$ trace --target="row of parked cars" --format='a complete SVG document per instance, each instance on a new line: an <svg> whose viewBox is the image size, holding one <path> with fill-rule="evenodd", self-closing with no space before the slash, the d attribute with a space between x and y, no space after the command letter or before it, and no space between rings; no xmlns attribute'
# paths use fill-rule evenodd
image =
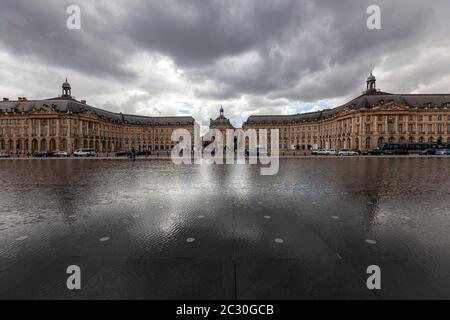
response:
<svg viewBox="0 0 450 320"><path fill-rule="evenodd" d="M450 150L448 149L428 149L422 152L421 151L421 155L437 155L444 156L450 155Z"/></svg>
<svg viewBox="0 0 450 320"><path fill-rule="evenodd" d="M384 155L408 155L411 153L422 155L432 155L443 156L450 155L450 149L436 148L432 149L428 149L421 151L411 151L404 149L383 149L378 148L370 150L364 152L349 150L345 149L336 151L337 150L327 150L321 149L312 151L312 155L341 156L350 156L367 155L371 156Z"/></svg>
<svg viewBox="0 0 450 320"><path fill-rule="evenodd" d="M150 156L152 155L152 151L150 150L123 150L116 153L116 157L128 157L130 158L134 156Z"/></svg>
<svg viewBox="0 0 450 320"><path fill-rule="evenodd" d="M59 158L65 158L70 157L70 154L64 151L51 152L49 151L41 151L43 152L38 152L33 154L33 157L38 158L46 158L50 157ZM97 154L94 149L80 149L73 152L73 157L95 157L98 155Z"/></svg>
<svg viewBox="0 0 450 320"><path fill-rule="evenodd" d="M361 154L360 152L347 149L335 150L331 150L319 149L317 150L313 150L312 153L314 155L334 156L358 156Z"/></svg>

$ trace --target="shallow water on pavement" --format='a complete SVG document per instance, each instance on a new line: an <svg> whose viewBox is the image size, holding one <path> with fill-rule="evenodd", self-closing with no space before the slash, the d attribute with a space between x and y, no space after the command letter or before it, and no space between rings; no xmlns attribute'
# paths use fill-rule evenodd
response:
<svg viewBox="0 0 450 320"><path fill-rule="evenodd" d="M168 161L60 160L0 161L0 298L99 298L162 299L166 298L219 299L381 298L450 298L450 159L442 158L306 158L280 161L280 173L275 176L260 176L259 166L177 166ZM79 265L83 272L83 290L76 292L67 290L65 269L72 264ZM377 264L382 269L382 291L369 291L365 284L367 266Z"/></svg>

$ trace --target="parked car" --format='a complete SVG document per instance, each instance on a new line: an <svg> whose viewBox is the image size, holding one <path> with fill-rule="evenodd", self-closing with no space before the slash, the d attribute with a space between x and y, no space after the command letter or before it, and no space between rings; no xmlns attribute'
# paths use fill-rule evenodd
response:
<svg viewBox="0 0 450 320"><path fill-rule="evenodd" d="M97 155L94 149L80 149L78 150L77 150L73 153L74 157L95 157Z"/></svg>
<svg viewBox="0 0 450 320"><path fill-rule="evenodd" d="M448 149L437 149L435 154L438 155L450 155L450 150Z"/></svg>
<svg viewBox="0 0 450 320"><path fill-rule="evenodd" d="M325 155L330 155L335 156L337 155L337 151L332 149L328 150L326 150L325 153Z"/></svg>
<svg viewBox="0 0 450 320"><path fill-rule="evenodd" d="M129 150L124 150L120 151L116 153L116 157L129 157L131 155L131 151Z"/></svg>
<svg viewBox="0 0 450 320"><path fill-rule="evenodd" d="M326 155L326 150L324 149L315 149L317 150L312 150L311 154L314 155Z"/></svg>
<svg viewBox="0 0 450 320"><path fill-rule="evenodd" d="M381 149L377 148L375 149L369 150L363 154L366 154L364 155L375 156L382 155L382 153L383 153Z"/></svg>
<svg viewBox="0 0 450 320"><path fill-rule="evenodd" d="M1 152L3 153L0 153L0 158L10 158L10 154L5 152Z"/></svg>
<svg viewBox="0 0 450 320"><path fill-rule="evenodd" d="M419 154L424 155L436 155L436 149L427 149L423 151Z"/></svg>
<svg viewBox="0 0 450 320"><path fill-rule="evenodd" d="M151 151L149 150L139 150L141 151L136 151L136 155L139 156L149 156L151 155Z"/></svg>
<svg viewBox="0 0 450 320"><path fill-rule="evenodd" d="M383 154L388 155L409 155L409 151L405 149L395 149L391 150L385 150L384 149Z"/></svg>
<svg viewBox="0 0 450 320"><path fill-rule="evenodd" d="M40 158L52 157L53 155L53 153L46 151L42 151L40 152L35 153L34 152L33 157Z"/></svg>
<svg viewBox="0 0 450 320"><path fill-rule="evenodd" d="M69 157L68 153L64 151L57 151L59 152L55 152L53 155L53 157L56 157L65 158Z"/></svg>
<svg viewBox="0 0 450 320"><path fill-rule="evenodd" d="M338 152L338 156L358 156L359 154L358 152L346 149L343 149Z"/></svg>

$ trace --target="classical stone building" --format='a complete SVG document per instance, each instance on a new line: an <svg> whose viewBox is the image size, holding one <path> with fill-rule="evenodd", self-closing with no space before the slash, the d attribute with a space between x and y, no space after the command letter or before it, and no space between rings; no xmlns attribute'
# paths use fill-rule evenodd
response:
<svg viewBox="0 0 450 320"><path fill-rule="evenodd" d="M450 142L450 94L393 94L380 91L376 87L376 77L370 74L364 94L341 106L335 108L316 112L292 115L270 116L250 116L243 126L245 130L250 128L259 129L280 129L280 150L289 150L319 148L332 149L340 149L345 148L359 150L373 149L385 142Z"/></svg>
<svg viewBox="0 0 450 320"><path fill-rule="evenodd" d="M66 151L70 153L80 148L91 148L100 153L110 153L125 149L161 151L170 151L174 144L171 140L171 135L174 129L183 128L188 129L193 134L195 122L192 117L149 117L114 113L90 106L84 100L78 101L72 97L71 87L67 80L62 86L62 96L50 99L35 101L20 98L16 101L10 101L5 98L0 103L0 151L12 154L30 154L40 151Z"/></svg>
<svg viewBox="0 0 450 320"><path fill-rule="evenodd" d="M220 109L220 116L214 120L210 118L210 124L209 128L212 129L216 129L220 130L224 137L225 139L226 134L226 130L230 129L235 130L235 128L231 123L229 119L224 116L224 110L222 106Z"/></svg>

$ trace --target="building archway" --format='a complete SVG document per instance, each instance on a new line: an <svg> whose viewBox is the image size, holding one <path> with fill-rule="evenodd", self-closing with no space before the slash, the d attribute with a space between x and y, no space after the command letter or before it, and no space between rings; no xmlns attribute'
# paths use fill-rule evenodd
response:
<svg viewBox="0 0 450 320"><path fill-rule="evenodd" d="M384 137L380 137L378 140L378 145L379 145L383 144L385 140Z"/></svg>
<svg viewBox="0 0 450 320"><path fill-rule="evenodd" d="M49 151L51 152L55 152L56 150L56 143L55 139L51 139L50 142L49 147Z"/></svg>
<svg viewBox="0 0 450 320"><path fill-rule="evenodd" d="M68 151L67 144L67 140L65 139L63 139L61 143L60 150L61 151Z"/></svg>
<svg viewBox="0 0 450 320"><path fill-rule="evenodd" d="M17 140L17 146L16 144L17 149L16 150L21 152L23 148L23 143L22 139L18 139L20 140Z"/></svg>
<svg viewBox="0 0 450 320"><path fill-rule="evenodd" d="M42 139L40 145L40 151L47 151L47 143L46 139Z"/></svg>
<svg viewBox="0 0 450 320"><path fill-rule="evenodd" d="M35 139L32 140L32 146L31 144L32 151L33 153L38 151L38 141Z"/></svg>
<svg viewBox="0 0 450 320"><path fill-rule="evenodd" d="M399 140L400 143L405 143L406 141L407 140L403 137L402 136Z"/></svg>
<svg viewBox="0 0 450 320"><path fill-rule="evenodd" d="M0 141L0 150L4 151L6 148L6 144L4 139L3 139L1 140Z"/></svg>
<svg viewBox="0 0 450 320"><path fill-rule="evenodd" d="M366 139L366 147L365 145L366 149L370 149L371 147L371 139L372 138L368 137Z"/></svg>

